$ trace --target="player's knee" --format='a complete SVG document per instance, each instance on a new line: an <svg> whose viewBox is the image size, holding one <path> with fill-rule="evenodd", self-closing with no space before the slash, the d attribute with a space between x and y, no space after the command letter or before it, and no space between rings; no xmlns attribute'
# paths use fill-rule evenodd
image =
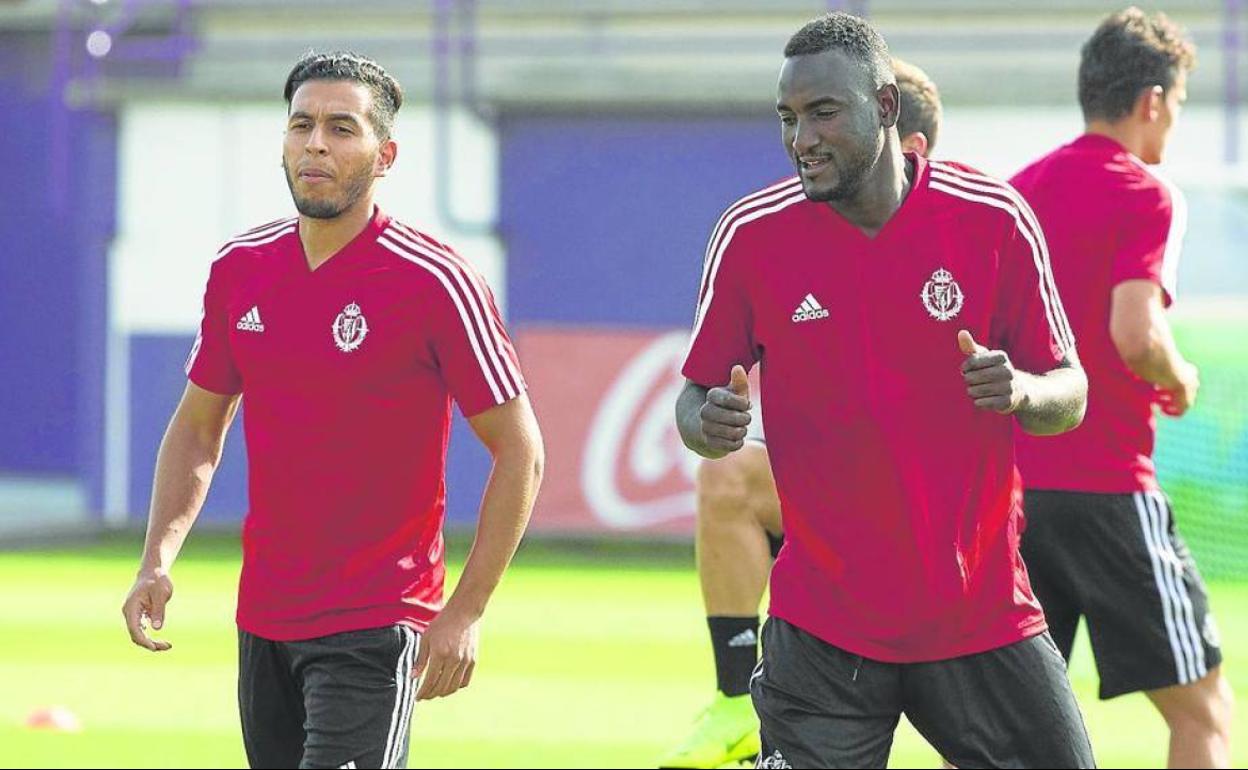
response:
<svg viewBox="0 0 1248 770"><path fill-rule="evenodd" d="M717 460L703 460L699 465L696 482L698 515L718 520L743 514L749 482L744 468L735 453Z"/></svg>
<svg viewBox="0 0 1248 770"><path fill-rule="evenodd" d="M1211 730L1229 738L1232 724L1234 717L1235 701L1233 691L1228 680L1221 675L1220 668L1213 673L1214 680L1211 695L1208 699L1209 704L1206 710L1209 712L1206 722Z"/></svg>
<svg viewBox="0 0 1248 770"><path fill-rule="evenodd" d="M752 506L751 501L758 474L759 451L748 442L744 448L718 460L704 460L699 464L696 481L698 515L718 520L749 517Z"/></svg>
<svg viewBox="0 0 1248 770"><path fill-rule="evenodd" d="M1234 696L1228 681L1222 676L1220 670L1215 670L1204 679L1185 687L1185 696L1161 707L1162 714L1172 731L1192 735L1217 735L1229 737L1234 711Z"/></svg>

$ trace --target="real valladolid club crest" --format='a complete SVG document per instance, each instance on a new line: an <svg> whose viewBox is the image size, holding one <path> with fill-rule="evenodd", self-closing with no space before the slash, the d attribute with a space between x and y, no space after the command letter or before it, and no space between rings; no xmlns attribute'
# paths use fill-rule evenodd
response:
<svg viewBox="0 0 1248 770"><path fill-rule="evenodd" d="M369 331L366 320L358 304L350 303L336 318L332 327L333 336L338 349L344 352L351 352L359 347Z"/></svg>
<svg viewBox="0 0 1248 770"><path fill-rule="evenodd" d="M921 293L921 298L925 307L931 316L940 321L947 321L955 317L962 308L964 300L963 292L949 271L942 268L937 270L925 284Z"/></svg>

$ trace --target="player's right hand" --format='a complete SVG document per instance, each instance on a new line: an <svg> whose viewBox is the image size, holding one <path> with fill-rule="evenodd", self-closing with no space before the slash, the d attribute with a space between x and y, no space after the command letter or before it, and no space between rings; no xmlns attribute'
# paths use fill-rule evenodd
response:
<svg viewBox="0 0 1248 770"><path fill-rule="evenodd" d="M152 629L159 630L164 624L165 608L173 593L173 584L167 572L160 570L142 570L138 575L123 605L122 611L130 637L134 644L155 652L170 650L172 646L168 641L151 639L147 634L147 624L150 620Z"/></svg>
<svg viewBox="0 0 1248 770"><path fill-rule="evenodd" d="M708 449L725 453L735 451L743 446L751 416L750 389L746 372L743 366L737 365L731 370L729 382L726 386L711 388L700 411L701 427Z"/></svg>
<svg viewBox="0 0 1248 770"><path fill-rule="evenodd" d="M469 685L475 669L479 645L480 615L466 615L459 613L449 604L429 625L420 640L418 654L411 675L421 681L415 698L419 701L448 696Z"/></svg>
<svg viewBox="0 0 1248 770"><path fill-rule="evenodd" d="M1178 386L1172 389L1160 389L1158 395L1158 404L1163 413L1169 416L1180 417L1194 405L1199 387L1199 376L1197 368L1189 363L1185 363L1184 367L1180 370Z"/></svg>

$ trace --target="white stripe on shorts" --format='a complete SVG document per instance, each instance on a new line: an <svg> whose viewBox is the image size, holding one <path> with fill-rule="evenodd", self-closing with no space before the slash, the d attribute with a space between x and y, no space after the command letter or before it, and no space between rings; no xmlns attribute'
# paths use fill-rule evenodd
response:
<svg viewBox="0 0 1248 770"><path fill-rule="evenodd" d="M393 761L390 767L397 767L399 760L403 754L403 748L408 739L412 714L421 679L410 675L413 669L409 666L409 676L410 682L403 711L400 720L399 732L396 738ZM405 629L414 639L412 650L412 666L418 657L421 640L419 635L411 629L405 627Z"/></svg>
<svg viewBox="0 0 1248 770"><path fill-rule="evenodd" d="M397 627L405 642L396 662L396 697L385 747L383 751L381 768L393 768L399 757L407 735L408 722L404 715L411 716L408 709L409 699L415 685L412 674L417 643L417 636L414 630L403 625Z"/></svg>
<svg viewBox="0 0 1248 770"><path fill-rule="evenodd" d="M1163 564L1162 550L1157 541L1157 535L1154 523L1155 517L1148 500L1143 492L1135 492L1133 496L1153 571L1155 581L1161 601L1164 621L1170 646L1175 659L1176 671L1179 685L1191 682L1191 651L1180 631L1175 600L1170 588L1167 569Z"/></svg>
<svg viewBox="0 0 1248 770"><path fill-rule="evenodd" d="M1190 649L1193 654L1192 663L1192 681L1202 678L1208 673L1203 642L1195 620L1195 614L1189 590L1184 579L1184 562L1175 549L1173 539L1169 536L1170 512L1168 503L1162 491L1156 490L1145 494L1156 514L1158 538L1164 563L1168 569L1177 599L1176 605L1178 625L1190 643Z"/></svg>

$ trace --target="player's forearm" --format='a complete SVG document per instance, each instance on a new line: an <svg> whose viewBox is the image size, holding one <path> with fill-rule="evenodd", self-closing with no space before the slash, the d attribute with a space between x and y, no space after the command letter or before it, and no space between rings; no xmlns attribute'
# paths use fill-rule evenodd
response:
<svg viewBox="0 0 1248 770"><path fill-rule="evenodd" d="M718 459L723 457L728 453L710 448L702 428L701 410L706 401L709 388L687 381L678 398L676 405L676 418L678 431L686 447L698 454L709 459Z"/></svg>
<svg viewBox="0 0 1248 770"><path fill-rule="evenodd" d="M1180 386L1182 369L1186 367L1187 363L1179 351L1169 326L1164 318L1154 318L1142 340L1137 344L1126 350L1120 350L1124 363L1135 375L1152 384L1164 389L1171 390Z"/></svg>
<svg viewBox="0 0 1248 770"><path fill-rule="evenodd" d="M222 441L199 433L189 426L181 425L175 419L166 433L159 450L141 570L168 570L172 565L201 509L222 451Z"/></svg>
<svg viewBox="0 0 1248 770"><path fill-rule="evenodd" d="M510 562L525 531L541 481L544 459L540 438L535 436L532 440L499 449L494 456L494 465L483 496L476 535L462 574L443 612L461 612L473 617L480 617Z"/></svg>
<svg viewBox="0 0 1248 770"><path fill-rule="evenodd" d="M1024 380L1025 401L1014 413L1023 429L1032 435L1055 435L1075 429L1082 421L1086 410L1088 385L1085 373L1077 362L1071 361L1040 375L1018 371L1018 376Z"/></svg>

